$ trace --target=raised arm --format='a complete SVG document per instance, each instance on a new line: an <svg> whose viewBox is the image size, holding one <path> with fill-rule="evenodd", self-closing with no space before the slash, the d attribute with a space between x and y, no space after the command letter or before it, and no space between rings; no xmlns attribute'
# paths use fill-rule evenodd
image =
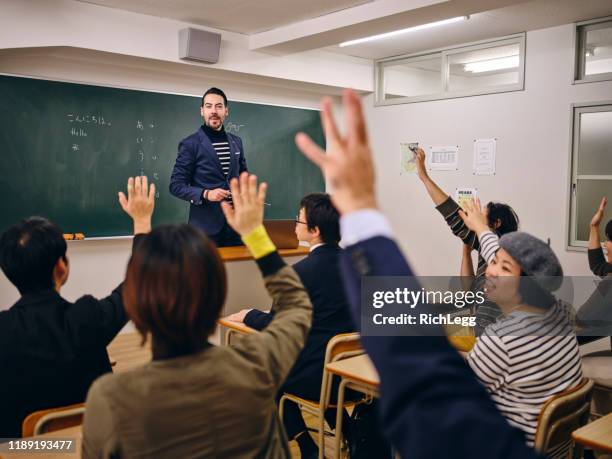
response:
<svg viewBox="0 0 612 459"><path fill-rule="evenodd" d="M311 325L312 307L309 297L296 272L283 261L269 237L263 225L263 210L267 186L264 182L258 186L256 177L245 172L240 177L240 182L234 178L230 183L233 201L233 206L226 202L222 203L223 211L230 226L240 234L245 244L249 249L261 271L266 288L273 301L272 308L275 312L273 318L262 333L250 335L237 342L234 349L251 360L260 362L263 371L267 372L273 386L278 388L287 376L304 344Z"/></svg>
<svg viewBox="0 0 612 459"><path fill-rule="evenodd" d="M593 217L590 223L590 232L588 246L588 256L589 266L592 272L597 276L604 277L611 273L612 273L612 265L606 261L600 241L600 225L604 215L605 208L607 204L607 198L603 197L598 208Z"/></svg>

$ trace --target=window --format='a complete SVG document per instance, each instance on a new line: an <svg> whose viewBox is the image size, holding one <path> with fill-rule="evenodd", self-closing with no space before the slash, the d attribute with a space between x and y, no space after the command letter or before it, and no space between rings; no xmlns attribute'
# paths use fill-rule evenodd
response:
<svg viewBox="0 0 612 459"><path fill-rule="evenodd" d="M612 17L600 19L576 24L575 38L576 42L576 50L574 80L577 83L612 80Z"/></svg>
<svg viewBox="0 0 612 459"><path fill-rule="evenodd" d="M590 221L604 195L612 200L612 102L596 104L577 104L573 106L572 147L572 169L570 205L570 222L569 243L570 247L586 247L589 237ZM608 207L602 223L602 229L612 216L612 209Z"/></svg>
<svg viewBox="0 0 612 459"><path fill-rule="evenodd" d="M440 50L435 50L414 55L385 58L376 61L376 105L384 105L415 102L519 90L524 89L524 72L525 34Z"/></svg>

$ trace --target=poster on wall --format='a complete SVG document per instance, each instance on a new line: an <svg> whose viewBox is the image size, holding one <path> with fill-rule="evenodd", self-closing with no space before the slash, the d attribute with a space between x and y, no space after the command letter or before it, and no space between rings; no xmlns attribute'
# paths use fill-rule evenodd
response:
<svg viewBox="0 0 612 459"><path fill-rule="evenodd" d="M496 139L474 139L473 175L495 175L496 169Z"/></svg>
<svg viewBox="0 0 612 459"><path fill-rule="evenodd" d="M400 175L408 175L416 173L416 158L415 154L413 150L415 145L418 146L418 143L414 142L412 143L400 143Z"/></svg>
<svg viewBox="0 0 612 459"><path fill-rule="evenodd" d="M456 146L430 146L429 162L429 170L448 171L453 171L458 170L458 157L459 147L455 145Z"/></svg>
<svg viewBox="0 0 612 459"><path fill-rule="evenodd" d="M477 189L472 187L460 187L455 189L455 200L459 206L463 209L465 202L477 198Z"/></svg>

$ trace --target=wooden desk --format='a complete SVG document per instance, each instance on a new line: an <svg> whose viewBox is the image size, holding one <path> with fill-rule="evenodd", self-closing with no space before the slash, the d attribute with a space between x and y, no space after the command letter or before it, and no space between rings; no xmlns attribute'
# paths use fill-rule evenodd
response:
<svg viewBox="0 0 612 459"><path fill-rule="evenodd" d="M152 360L151 342L147 342L144 346L141 346L141 335L137 332L130 332L128 333L119 333L107 348L111 362L116 362L113 366L113 373L119 373L144 365Z"/></svg>
<svg viewBox="0 0 612 459"><path fill-rule="evenodd" d="M595 450L597 451L612 452L612 413L611 413L603 417L578 429L571 434L575 442Z"/></svg>
<svg viewBox="0 0 612 459"><path fill-rule="evenodd" d="M221 257L224 262L247 260L252 260L253 258L246 246L237 246L235 247L223 247L218 249ZM279 249L278 251L281 257L285 257L304 256L308 255L309 251L308 247L301 247L301 246L295 249Z"/></svg>
<svg viewBox="0 0 612 459"><path fill-rule="evenodd" d="M0 459L30 459L34 458L39 459L81 459L82 433L82 426L75 426L69 428L47 433L40 436L24 438L20 440L51 440L54 438L60 438L73 440L75 445L73 452L44 452L34 451L18 453L8 452L4 452L0 453Z"/></svg>
<svg viewBox="0 0 612 459"><path fill-rule="evenodd" d="M373 397L379 397L379 391L380 381L379 376L371 360L367 354L362 354L357 356L330 363L326 365L326 369L331 373L340 377L341 379L338 390L335 437L334 459L340 458L340 445L342 433L343 407L346 388L349 388Z"/></svg>
<svg viewBox="0 0 612 459"><path fill-rule="evenodd" d="M227 328L224 338L224 345L229 345L233 334L246 334L257 333L259 331L245 325L244 323L232 321L225 318L221 318L217 320L219 326Z"/></svg>

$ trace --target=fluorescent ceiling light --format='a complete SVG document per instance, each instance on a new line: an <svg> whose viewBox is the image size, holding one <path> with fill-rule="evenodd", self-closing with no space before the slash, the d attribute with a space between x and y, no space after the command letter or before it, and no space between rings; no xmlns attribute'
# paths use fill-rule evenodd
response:
<svg viewBox="0 0 612 459"><path fill-rule="evenodd" d="M469 72L478 73L497 70L514 68L519 67L520 62L519 55L512 55L514 56L503 57L472 62L464 65L464 71Z"/></svg>
<svg viewBox="0 0 612 459"><path fill-rule="evenodd" d="M467 20L470 16L462 16L448 19L430 23L408 28L372 36L362 38L348 41L339 44L339 47L344 47L362 43L372 41L383 39L406 33L445 25Z"/></svg>

